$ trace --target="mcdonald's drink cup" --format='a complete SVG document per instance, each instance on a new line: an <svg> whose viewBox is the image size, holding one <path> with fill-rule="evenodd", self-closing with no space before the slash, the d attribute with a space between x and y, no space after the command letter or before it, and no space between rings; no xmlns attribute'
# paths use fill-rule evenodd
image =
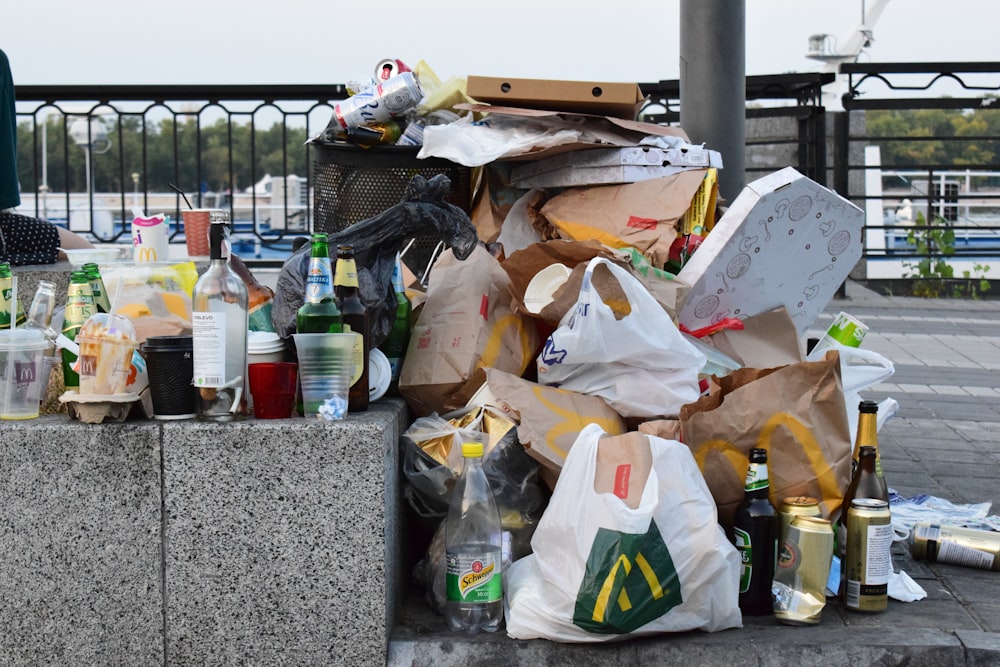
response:
<svg viewBox="0 0 1000 667"><path fill-rule="evenodd" d="M163 215L158 215L150 218L136 217L133 221L131 230L134 249L134 262L158 262L167 261L169 244L169 224Z"/></svg>
<svg viewBox="0 0 1000 667"><path fill-rule="evenodd" d="M831 346L835 342L847 347L859 348L869 328L863 322L842 311L836 317L822 339L817 343L816 347L822 349Z"/></svg>

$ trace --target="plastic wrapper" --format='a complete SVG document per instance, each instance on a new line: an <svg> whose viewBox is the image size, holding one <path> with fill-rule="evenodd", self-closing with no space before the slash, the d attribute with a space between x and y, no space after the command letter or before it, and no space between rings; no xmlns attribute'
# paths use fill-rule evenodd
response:
<svg viewBox="0 0 1000 667"><path fill-rule="evenodd" d="M428 605L442 613L445 603L444 578L444 520L450 503L452 490L461 468L461 443L465 441L484 441L483 467L497 503L504 532L504 559L507 563L529 554L531 537L550 495L540 479L538 463L529 457L517 439L516 424L500 411L490 406L477 406L443 416L433 415L417 419L401 437L405 451L403 468L406 484L404 494L413 509L424 522L436 526L428 551L414 569L415 579L424 586Z"/></svg>
<svg viewBox="0 0 1000 667"><path fill-rule="evenodd" d="M368 308L372 348L379 346L388 334L395 316L396 298L392 283L392 275L397 255L411 238L433 235L452 248L456 257L462 261L469 256L478 243L477 232L468 215L460 208L444 200L451 187L450 179L441 173L429 179L416 174L407 186L401 202L372 217L356 223L340 231L328 235L331 249L346 243L354 247L362 300ZM275 331L286 340L295 330L296 314L303 302L311 245L305 244L283 262L276 286L272 315Z"/></svg>

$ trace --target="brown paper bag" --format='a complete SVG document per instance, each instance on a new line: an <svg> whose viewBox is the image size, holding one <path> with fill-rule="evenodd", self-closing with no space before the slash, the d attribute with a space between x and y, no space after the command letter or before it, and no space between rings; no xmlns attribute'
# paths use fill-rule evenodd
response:
<svg viewBox="0 0 1000 667"><path fill-rule="evenodd" d="M484 372L491 396L491 403L518 421L518 438L528 454L542 465L542 477L552 489L567 455L580 431L589 424L596 423L608 434L615 435L625 433L626 429L621 417L600 398L537 384L497 369L488 369Z"/></svg>
<svg viewBox="0 0 1000 667"><path fill-rule="evenodd" d="M612 493L632 509L638 508L645 485L652 467L652 452L646 435L638 432L631 432L618 436L602 437L597 446L596 466L594 482L594 491L598 493Z"/></svg>
<svg viewBox="0 0 1000 667"><path fill-rule="evenodd" d="M670 248L677 234L676 224L686 211L705 176L706 170L694 169L663 177L623 185L571 188L552 198L542 207L542 213L559 232L562 238L579 240L594 239L612 248L634 247L641 251L655 267L662 268L668 260Z"/></svg>
<svg viewBox="0 0 1000 667"><path fill-rule="evenodd" d="M478 368L496 368L520 376L533 361L540 344L534 321L512 312L509 279L499 263L483 246L478 246L466 260L458 261L449 248L433 266L427 297L413 330L400 376L399 390L413 413L419 417L436 412L440 414L462 407L464 403L456 394L470 395L482 382L473 378Z"/></svg>
<svg viewBox="0 0 1000 667"><path fill-rule="evenodd" d="M722 330L703 339L707 343L747 367L756 368L770 368L800 362L803 358L798 336L795 326L785 307L782 306L773 310L746 318L742 320L743 330Z"/></svg>
<svg viewBox="0 0 1000 667"><path fill-rule="evenodd" d="M785 497L802 495L819 498L824 516L828 518L839 506L850 480L852 447L841 381L839 355L831 351L823 361L798 363L770 369L741 369L716 380L718 384L711 394L683 407L680 412L682 439L691 450L703 473L719 509L719 520L727 529L731 526L735 509L744 496L743 486L749 450L757 446L767 450L771 501L777 508Z"/></svg>

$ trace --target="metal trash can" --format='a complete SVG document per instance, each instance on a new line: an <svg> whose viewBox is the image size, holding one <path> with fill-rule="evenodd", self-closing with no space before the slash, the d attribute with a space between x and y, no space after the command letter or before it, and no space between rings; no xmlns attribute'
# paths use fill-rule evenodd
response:
<svg viewBox="0 0 1000 667"><path fill-rule="evenodd" d="M314 231L332 233L380 213L401 201L406 187L417 173L427 178L444 173L451 182L451 190L446 200L469 213L472 197L471 168L440 158L417 159L418 147L402 146L380 146L365 148L345 143L313 143ZM408 267L419 275L426 267L439 240L436 236L417 237L404 257Z"/></svg>

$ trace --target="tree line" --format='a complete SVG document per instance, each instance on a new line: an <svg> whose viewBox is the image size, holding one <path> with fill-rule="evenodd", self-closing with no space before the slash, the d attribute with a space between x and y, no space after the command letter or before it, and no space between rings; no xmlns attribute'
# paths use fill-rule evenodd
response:
<svg viewBox="0 0 1000 667"><path fill-rule="evenodd" d="M113 122L105 122L106 139L94 142L91 151L75 142L69 131L71 118L49 116L35 133L30 122L18 123L18 174L23 193L35 192L46 180L50 191L86 192L88 165L95 192L168 192L172 183L186 192L239 190L251 186L266 174L307 176L306 129L275 122L269 128L222 118L201 126L193 115L152 121L140 117L123 115ZM139 176L138 184L133 180L133 173ZM45 157L41 154L44 135Z"/></svg>

